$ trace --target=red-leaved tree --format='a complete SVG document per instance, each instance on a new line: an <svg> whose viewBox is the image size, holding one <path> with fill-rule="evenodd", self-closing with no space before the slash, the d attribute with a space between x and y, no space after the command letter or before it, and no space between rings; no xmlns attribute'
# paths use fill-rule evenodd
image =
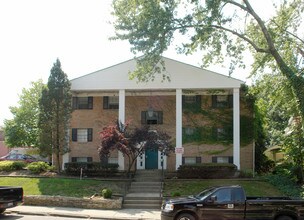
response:
<svg viewBox="0 0 304 220"><path fill-rule="evenodd" d="M132 132L128 133L127 131L128 125L124 125L118 121L115 125L111 125L103 128L103 129L100 133L101 140L101 144L98 150L101 162L106 161L105 158L107 158L112 150L117 150L123 153L124 157L128 159L128 167L127 174L129 174L133 166L136 170L135 164L137 157L144 153L145 149L151 149L158 150L162 152L167 156L173 149L170 139L172 138L164 132L154 130L150 130L150 126L144 126L140 128L135 128Z"/></svg>

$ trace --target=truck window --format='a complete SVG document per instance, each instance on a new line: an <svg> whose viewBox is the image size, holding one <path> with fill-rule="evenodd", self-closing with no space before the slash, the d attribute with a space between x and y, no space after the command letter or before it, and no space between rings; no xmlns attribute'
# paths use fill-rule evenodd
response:
<svg viewBox="0 0 304 220"><path fill-rule="evenodd" d="M215 192L212 196L216 196L216 203L222 203L231 202L232 200L232 196L231 189L228 188L224 189L226 188L222 189L221 189Z"/></svg>

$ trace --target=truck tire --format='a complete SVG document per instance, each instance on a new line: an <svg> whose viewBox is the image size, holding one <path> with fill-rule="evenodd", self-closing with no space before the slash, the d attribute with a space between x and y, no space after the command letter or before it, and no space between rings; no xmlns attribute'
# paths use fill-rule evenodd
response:
<svg viewBox="0 0 304 220"><path fill-rule="evenodd" d="M277 220L294 220L292 217L288 216L279 216L279 217L275 219Z"/></svg>
<svg viewBox="0 0 304 220"><path fill-rule="evenodd" d="M196 220L194 216L190 214L186 213L183 213L179 215L176 219L177 220Z"/></svg>
<svg viewBox="0 0 304 220"><path fill-rule="evenodd" d="M0 209L0 214L3 214L4 213L6 209Z"/></svg>

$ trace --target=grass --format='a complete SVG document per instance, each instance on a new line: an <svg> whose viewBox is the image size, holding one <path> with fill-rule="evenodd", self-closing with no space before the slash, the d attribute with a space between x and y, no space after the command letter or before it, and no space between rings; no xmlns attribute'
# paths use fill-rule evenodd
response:
<svg viewBox="0 0 304 220"><path fill-rule="evenodd" d="M252 180L228 179L212 179L210 180L166 180L164 187L164 196L171 196L177 193L181 195L191 195L196 194L200 192L205 188L210 186L231 185L241 185L245 190L247 196L279 196L284 194L281 192L271 184L264 181Z"/></svg>
<svg viewBox="0 0 304 220"><path fill-rule="evenodd" d="M108 188L112 190L114 194L123 194L124 184L123 182L108 181L94 180L86 180L63 178L37 178L15 177L0 177L0 186L22 186L24 190L24 195L57 195L75 197L89 197L96 193L101 193L101 189Z"/></svg>
<svg viewBox="0 0 304 220"><path fill-rule="evenodd" d="M59 178L38 178L16 177L0 177L0 186L22 186L24 190L24 195L56 195L76 197L89 197L96 193L101 193L101 189L107 188L111 189L114 194L123 194L124 190L124 182L83 179ZM239 185L243 186L246 192L247 196L277 196L284 195L279 190L269 183L263 181L253 180L245 180L227 179L219 180L221 179L211 180L176 180L166 180L164 187L164 196L171 196L177 193L180 195L190 195L195 194L210 186L223 185Z"/></svg>

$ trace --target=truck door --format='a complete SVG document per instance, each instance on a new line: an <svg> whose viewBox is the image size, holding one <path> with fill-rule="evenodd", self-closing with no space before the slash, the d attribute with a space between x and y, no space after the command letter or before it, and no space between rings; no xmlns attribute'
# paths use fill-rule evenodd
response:
<svg viewBox="0 0 304 220"><path fill-rule="evenodd" d="M210 196L205 201L200 208L200 212L201 216L200 219L207 220L235 220L244 219L245 205L244 197L238 195L236 192L237 189L233 188L221 188L215 192Z"/></svg>

